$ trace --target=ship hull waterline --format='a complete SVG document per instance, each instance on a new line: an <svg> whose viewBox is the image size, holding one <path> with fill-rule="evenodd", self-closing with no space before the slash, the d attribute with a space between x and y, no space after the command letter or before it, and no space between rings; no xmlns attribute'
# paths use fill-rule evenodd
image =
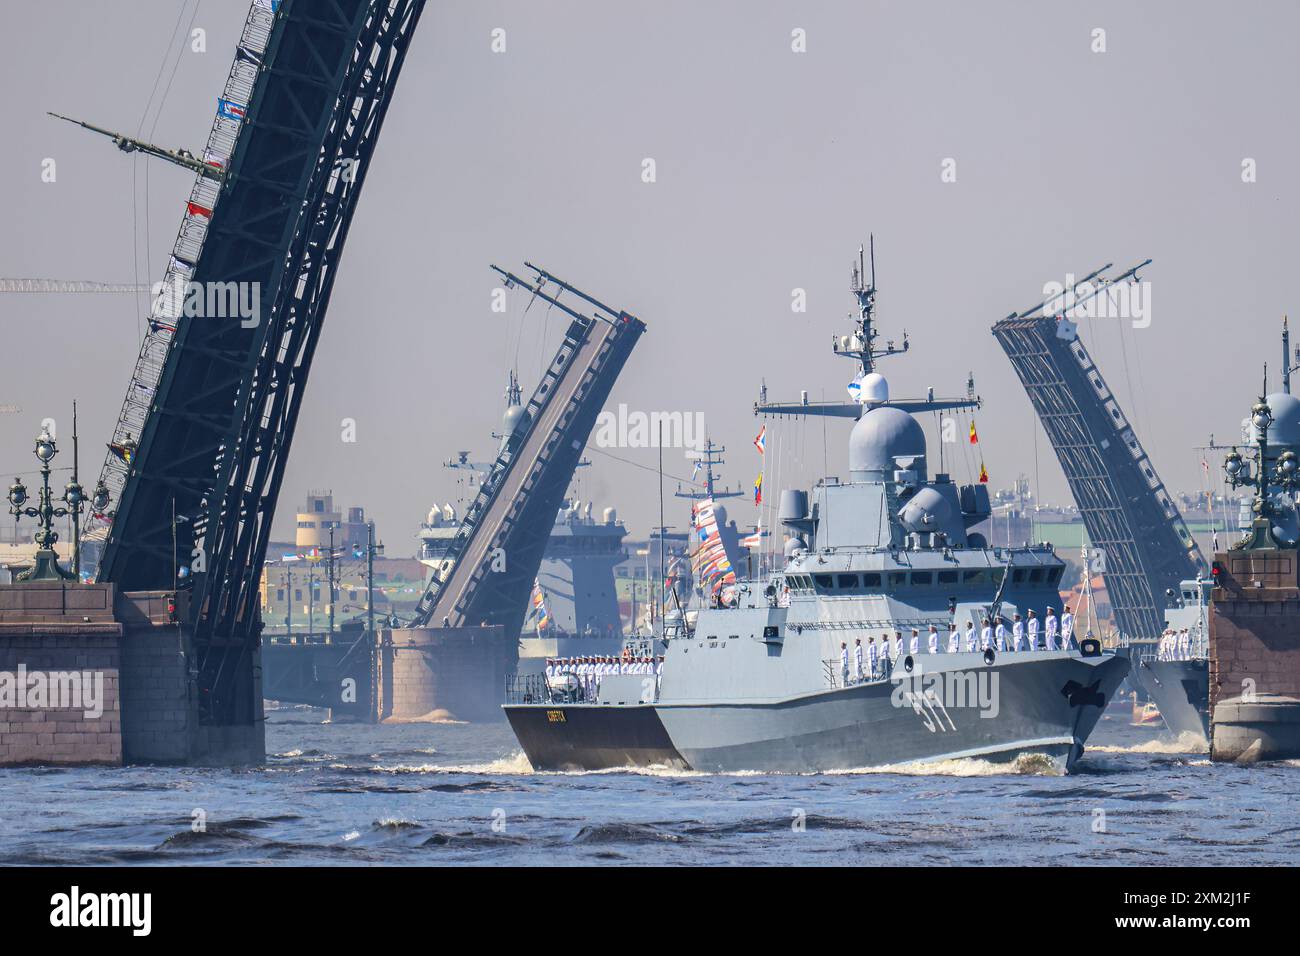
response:
<svg viewBox="0 0 1300 956"><path fill-rule="evenodd" d="M1209 739L1208 684L1208 661L1202 658L1175 661L1143 660L1136 669L1136 674L1147 694L1155 702L1166 728L1173 734L1194 736L1208 746Z"/></svg>
<svg viewBox="0 0 1300 956"><path fill-rule="evenodd" d="M1084 744L1129 668L1129 660L1109 654L1089 659L1065 652L1000 654L996 664L985 665L980 654L921 656L912 674L900 668L891 678L773 701L661 701L654 703L506 704L504 711L532 767L543 772L657 767L708 772L813 773L875 768L966 758L1005 762L1024 754L1045 754L1069 773L1083 752Z"/></svg>

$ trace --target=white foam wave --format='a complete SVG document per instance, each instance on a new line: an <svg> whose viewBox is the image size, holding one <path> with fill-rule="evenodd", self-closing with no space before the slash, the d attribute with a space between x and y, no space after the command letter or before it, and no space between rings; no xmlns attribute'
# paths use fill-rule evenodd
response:
<svg viewBox="0 0 1300 956"><path fill-rule="evenodd" d="M460 725L466 724L467 721L456 719L452 713L444 709L435 709L425 714L414 717L387 717L381 722L385 724L401 724L418 723Z"/></svg>
<svg viewBox="0 0 1300 956"><path fill-rule="evenodd" d="M1019 754L1011 761L997 762L979 758L958 758L930 761L914 761L869 768L829 771L827 775L885 774L921 776L979 777L1017 775L1064 775L1064 766L1062 762L1048 755L1036 753Z"/></svg>
<svg viewBox="0 0 1300 956"><path fill-rule="evenodd" d="M1172 754L1203 754L1208 752L1208 747L1203 738L1194 733L1184 732L1176 738L1161 736L1138 744L1126 745L1089 745L1086 752L1113 753Z"/></svg>

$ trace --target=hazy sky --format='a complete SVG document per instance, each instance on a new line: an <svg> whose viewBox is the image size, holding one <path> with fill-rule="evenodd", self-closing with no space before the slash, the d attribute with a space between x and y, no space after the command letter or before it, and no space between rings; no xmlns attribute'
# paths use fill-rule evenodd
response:
<svg viewBox="0 0 1300 956"><path fill-rule="evenodd" d="M830 334L848 331L848 266L870 231L876 233L880 326L887 337L910 332L913 352L884 366L896 393L960 393L971 370L985 404L976 421L994 488L1039 473L1045 499L1064 500L1067 486L1007 360L988 330L998 318L1038 302L1044 282L1151 257L1151 325L1141 330L1098 319L1082 332L1171 490L1200 487L1199 444L1235 436L1267 362L1276 371L1280 315L1300 312L1294 292L1300 129L1295 113L1300 7L1293 3L1000 3L430 2L412 45L347 244L284 483L276 529L290 535L293 508L309 488L332 488L340 503L367 506L394 555L406 550L429 504L455 497L454 474L440 465L459 448L490 457L508 369L516 362L528 393L558 340L562 319L513 295L507 316L491 312L492 261L520 270L526 258L642 318L649 327L610 399L636 410L702 412L711 435L729 446L726 479L748 487L758 467L751 405L764 378L771 397L843 398L851 366L829 354ZM192 176L174 166L117 153L108 142L43 115L49 109L195 151L203 145L245 12L245 0L156 0L6 3L4 86L11 91L0 163L0 276L153 282L162 276ZM147 301L127 295L0 295L4 355L0 412L0 469L31 469L30 442L44 416L65 421L75 395L93 476L128 382ZM845 475L847 421L822 424L769 426L768 491L829 472ZM592 453L580 497L618 508L638 535L657 517L655 451L616 450L641 468ZM206 31L207 53L190 51L190 20ZM340 441L342 418L357 419L358 442ZM689 462L670 451L667 470L688 476ZM57 182L41 182L43 158L57 160ZM794 288L807 290L807 312L791 312ZM1258 182L1242 183L1243 159L1255 159ZM505 29L506 52L491 52L492 29ZM956 160L957 182L940 181L945 158ZM642 182L643 159L655 159L657 182ZM792 30L806 30L806 52L792 52ZM1093 52L1095 28L1105 29L1105 53ZM732 515L752 522L754 508L740 504Z"/></svg>

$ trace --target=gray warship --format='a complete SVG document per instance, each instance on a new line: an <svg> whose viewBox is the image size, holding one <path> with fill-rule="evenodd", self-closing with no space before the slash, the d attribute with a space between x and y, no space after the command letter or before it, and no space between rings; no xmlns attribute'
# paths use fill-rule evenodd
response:
<svg viewBox="0 0 1300 956"><path fill-rule="evenodd" d="M1164 616L1166 627L1178 631L1187 628L1192 638L1191 654L1187 659L1162 660L1156 653L1148 652L1139 657L1131 676L1155 704L1167 729L1177 735L1190 734L1209 745L1208 665L1208 610L1212 580L1199 579L1182 581L1173 606L1167 609Z"/></svg>
<svg viewBox="0 0 1300 956"><path fill-rule="evenodd" d="M1105 706L1129 670L1129 659L1105 651L1089 635L1076 650L999 650L993 647L945 653L949 625L981 631L985 618L997 621L1060 605L1058 586L1065 566L1048 543L992 548L974 528L991 513L985 484L957 486L947 473L929 475L925 434L913 414L978 405L979 400L893 400L875 360L908 349L874 344L874 263L869 285L861 252L852 277L859 310L854 333L834 339L834 352L860 362L857 402L755 406L760 415L818 414L856 419L849 437L849 481L826 476L810 491L783 491L780 516L787 533L783 566L759 581L738 581L732 602L715 601L696 615L667 615L665 656L656 674L607 674L596 684L525 682L509 687L504 711L531 765L543 771L658 766L710 772L823 772L963 758L1009 761L1022 754L1045 754L1068 772L1078 760ZM842 647L903 633L902 652L861 680L842 664ZM927 652L931 624L943 635L938 654ZM920 631L919 651L912 651L912 629Z"/></svg>

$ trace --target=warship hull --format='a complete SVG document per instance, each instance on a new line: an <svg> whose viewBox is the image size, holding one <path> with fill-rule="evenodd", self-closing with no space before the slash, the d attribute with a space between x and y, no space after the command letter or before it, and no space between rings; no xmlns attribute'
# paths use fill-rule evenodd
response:
<svg viewBox="0 0 1300 956"><path fill-rule="evenodd" d="M582 770L658 766L708 772L826 772L965 758L1009 761L1024 753L1051 756L1068 772L1083 753L1084 744L1129 668L1127 659L1110 655L1088 658L1062 652L1000 654L994 664L986 664L981 654L921 655L909 673L902 665L891 678L770 701L671 701L553 705L506 705L505 712L532 766L540 770Z"/></svg>
<svg viewBox="0 0 1300 956"><path fill-rule="evenodd" d="M1157 707L1167 729L1173 733L1195 735L1209 745L1208 664L1206 659L1167 661L1144 659L1135 669L1135 676Z"/></svg>

